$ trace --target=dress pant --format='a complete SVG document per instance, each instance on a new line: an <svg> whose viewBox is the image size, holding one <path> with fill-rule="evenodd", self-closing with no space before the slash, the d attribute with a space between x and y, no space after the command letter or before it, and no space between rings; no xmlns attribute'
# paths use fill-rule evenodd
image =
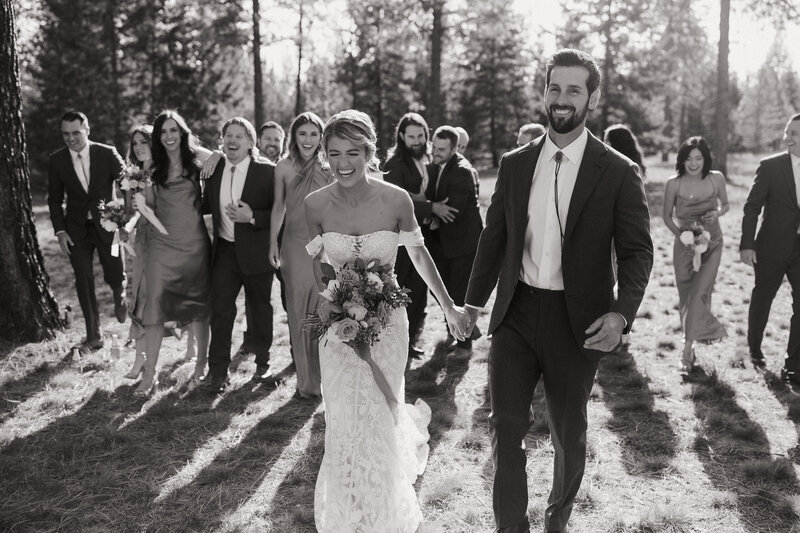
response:
<svg viewBox="0 0 800 533"><path fill-rule="evenodd" d="M749 307L747 340L750 352L754 354L760 354L764 331L768 321L771 305L775 296L781 285L785 274L791 286L793 298L792 308L793 312L790 323L790 330L785 365L787 370L800 373L800 235L795 241L794 248L790 257L783 261L774 261L757 257L757 261L754 266L755 282Z"/></svg>
<svg viewBox="0 0 800 533"><path fill-rule="evenodd" d="M440 243L440 233L435 230L429 233L426 244L447 291L456 306L463 306L475 256L475 252L469 253L455 257L447 257L444 253ZM455 343L459 347L471 349L472 345L472 338Z"/></svg>
<svg viewBox="0 0 800 533"><path fill-rule="evenodd" d="M527 508L528 504L525 445L524 440L532 422L530 406L538 379L543 378L550 433L555 452L553 482L545 514L545 531L565 531L584 471L586 450L587 412L586 407L598 365L583 355L571 330L563 291L551 291L533 288L519 282L505 318L493 334L489 357L489 385L491 408L489 419L494 474L493 487L493 508L498 531L528 532Z"/></svg>
<svg viewBox="0 0 800 533"><path fill-rule="evenodd" d="M223 377L227 375L227 370L231 360L231 337L236 315L236 299L244 286L246 301L250 302L252 312L251 319L248 325L251 337L251 347L256 357L255 361L258 366L268 366L270 349L273 335L272 321L273 311L269 297L271 290L273 271L268 271L255 274L246 274L242 273L235 251L235 243L218 238L212 271L211 328L211 339L209 349L209 373L215 377Z"/></svg>
<svg viewBox="0 0 800 533"><path fill-rule="evenodd" d="M428 287L413 265L405 247L399 247L395 267L395 271L400 287L410 289L410 294L411 302L406 308L409 324L409 342L414 343L421 333L426 315L425 310L427 303L427 299Z"/></svg>
<svg viewBox="0 0 800 533"><path fill-rule="evenodd" d="M243 343L246 348L249 348L254 341L250 332L250 324L253 320L254 312L250 303L246 297L245 302L245 308L246 328L243 337ZM285 313L287 309L286 298L286 287L282 276L280 270L276 270L274 274L280 285L280 296L282 307ZM278 238L278 244L281 245L284 226L282 225L279 231ZM267 298L270 298L271 294L269 292ZM271 324L267 326L271 328ZM290 353L293 355L290 348ZM270 292L271 290L271 283L270 285Z"/></svg>
<svg viewBox="0 0 800 533"><path fill-rule="evenodd" d="M111 256L111 245L106 243L101 239L98 231L93 221L86 220L86 237L73 240L74 244L70 249L70 260L75 276L76 290L86 325L86 331L87 341L93 341L100 338L99 318L98 304L96 298L93 268L94 250L97 250L100 263L102 267L105 281L111 288L115 295L122 295L125 277L121 253L118 257Z"/></svg>

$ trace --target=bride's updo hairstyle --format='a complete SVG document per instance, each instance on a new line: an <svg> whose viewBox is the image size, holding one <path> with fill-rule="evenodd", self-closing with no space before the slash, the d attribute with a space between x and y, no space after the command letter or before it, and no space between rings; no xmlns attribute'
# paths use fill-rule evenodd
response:
<svg viewBox="0 0 800 533"><path fill-rule="evenodd" d="M377 135L372 121L368 115L360 111L351 109L337 113L329 119L323 130L321 142L326 158L328 142L332 136L351 141L355 145L364 149L367 163L367 171L380 172L380 163L376 155L377 149Z"/></svg>

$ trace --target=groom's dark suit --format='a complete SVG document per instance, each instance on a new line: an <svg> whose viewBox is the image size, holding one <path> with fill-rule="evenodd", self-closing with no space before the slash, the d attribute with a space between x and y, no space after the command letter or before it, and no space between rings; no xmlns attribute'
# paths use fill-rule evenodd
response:
<svg viewBox="0 0 800 533"><path fill-rule="evenodd" d="M797 232L800 227L800 208L797 201L797 193L791 155L787 152L767 157L761 161L744 207L740 250L756 250L755 283L749 307L748 328L748 343L751 355L756 357L761 356L761 343L773 300L786 274L792 288L793 298L793 308L785 367L790 372L800 373L800 278L800 237ZM762 225L756 238L756 225L763 208Z"/></svg>
<svg viewBox="0 0 800 533"><path fill-rule="evenodd" d="M54 233L65 231L74 243L70 250L70 260L74 270L77 294L86 324L87 342L98 341L100 337L98 306L96 301L93 268L94 249L97 249L106 282L112 289L116 301L121 301L124 289L124 271L121 257L111 256L112 233L107 232L100 224L101 217L98 208L100 201L108 201L116 198L114 184L122 169L122 159L113 146L88 141L89 149L89 177L88 192L83 186L75 170L69 148L65 147L52 153L49 160L48 181L48 204ZM66 194L66 213L62 207Z"/></svg>
<svg viewBox="0 0 800 533"><path fill-rule="evenodd" d="M642 183L633 164L605 146L589 133L565 221L561 260L564 291L537 289L520 281L524 247L532 180L546 136L504 155L469 281L466 304L477 307L485 306L496 283L498 288L488 331L493 334L489 360L491 408L490 422L494 464L494 510L498 528L505 531L528 531L524 438L530 426L529 409L536 382L543 377L550 430L555 450L554 479L545 518L546 531L561 531L565 529L584 470L587 426L586 406L601 352L583 348L588 325L610 311L624 316L629 330L644 293L652 265L653 249L649 231L649 213ZM612 238L618 261L618 295L613 294L614 281L611 258Z"/></svg>
<svg viewBox="0 0 800 533"><path fill-rule="evenodd" d="M223 173L227 163L222 159L205 185L203 211L212 214L213 224L212 271L211 338L209 349L209 371L212 377L221 378L226 377L230 359L232 331L236 315L236 299L243 285L252 313L248 326L257 367L268 367L273 333L272 324L273 312L270 300L271 287L274 271L269 261L269 240L270 218L274 195L274 165L263 158L251 159L240 197L241 201L249 205L253 212L253 223L234 223L234 242L227 240L220 236L221 217L226 216L221 210L220 196Z"/></svg>

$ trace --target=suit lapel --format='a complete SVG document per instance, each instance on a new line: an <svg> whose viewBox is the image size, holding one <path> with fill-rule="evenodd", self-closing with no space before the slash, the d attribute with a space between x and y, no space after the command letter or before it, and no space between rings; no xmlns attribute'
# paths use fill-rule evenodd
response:
<svg viewBox="0 0 800 533"><path fill-rule="evenodd" d="M96 146L89 140L89 165L90 163L88 190L87 194L91 195L92 191L97 187L97 184L100 179L99 172L100 171Z"/></svg>
<svg viewBox="0 0 800 533"><path fill-rule="evenodd" d="M792 167L792 161L791 156L788 152L782 157L781 171L791 192L794 206L796 210L800 210L800 207L797 202L797 188Z"/></svg>
<svg viewBox="0 0 800 533"><path fill-rule="evenodd" d="M607 151L604 145L593 136L590 131L588 135L587 144L578 173L570 202L564 235L564 241L568 240L576 224L582 209L602 177L602 157Z"/></svg>
<svg viewBox="0 0 800 533"><path fill-rule="evenodd" d="M65 176L73 181L75 186L69 189L71 191L75 189L79 190L81 194L85 195L89 194L84 190L83 186L74 168L71 152L67 147L64 152L63 166L65 169Z"/></svg>
<svg viewBox="0 0 800 533"><path fill-rule="evenodd" d="M245 199L250 197L252 193L251 189L253 189L256 185L256 180L258 179L255 174L257 170L255 161L251 159L248 169L240 198L244 201L249 204L250 202Z"/></svg>
<svg viewBox="0 0 800 533"><path fill-rule="evenodd" d="M521 222L512 229L514 235L513 242L518 243L521 250L524 246L525 232L529 217L528 209L534 172L543 147L545 137L543 135L538 141L534 141L518 162L518 168L510 174L511 182L511 202L512 215L511 220Z"/></svg>

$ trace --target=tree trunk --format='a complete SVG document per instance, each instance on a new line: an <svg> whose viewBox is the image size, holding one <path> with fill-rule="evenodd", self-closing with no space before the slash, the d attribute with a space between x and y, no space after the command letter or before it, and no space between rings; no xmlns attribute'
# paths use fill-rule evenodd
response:
<svg viewBox="0 0 800 533"><path fill-rule="evenodd" d="M253 0L253 16L252 20L253 26L253 50L254 72L254 111L255 127L258 128L264 123L264 116L263 77L261 55L260 14L260 7L259 0Z"/></svg>
<svg viewBox="0 0 800 533"><path fill-rule="evenodd" d="M0 300L7 304L0 307L0 337L10 340L28 342L39 341L50 336L53 330L62 326L56 301L49 288L49 278L44 268L43 258L38 244L31 203L25 133L21 110L21 96L12 0L0 0L0 153L5 154L0 160Z"/></svg>
<svg viewBox="0 0 800 533"><path fill-rule="evenodd" d="M112 122L112 138L115 146L123 146L127 139L122 123L123 115L119 112L122 108L120 79L121 75L119 65L119 58L120 40L116 22L117 18L118 4L118 0L107 0L105 28L109 50L108 50L110 62L111 80L111 88L112 92L111 96L112 106L111 118Z"/></svg>
<svg viewBox="0 0 800 533"><path fill-rule="evenodd" d="M303 97L301 83L301 74L303 51L303 1L300 0L299 5L299 12L298 35L297 39L298 59L296 81L296 91L295 116L296 116L303 112Z"/></svg>
<svg viewBox="0 0 800 533"><path fill-rule="evenodd" d="M729 67L728 63L729 49L729 34L730 0L720 0L720 35L718 53L717 88L715 115L715 122L714 149L717 160L717 169L727 176L727 162L729 91Z"/></svg>
<svg viewBox="0 0 800 533"><path fill-rule="evenodd" d="M434 0L432 9L433 19L433 26L431 36L430 83L428 98L427 112L429 125L433 128L435 128L442 124L443 108L441 90L441 62L443 33L442 18L444 0Z"/></svg>
<svg viewBox="0 0 800 533"><path fill-rule="evenodd" d="M607 127L607 122L610 111L610 98L611 76L614 71L613 60L612 27L613 22L612 13L612 0L607 0L607 18L603 30L605 51L601 77L602 81L601 100L602 98L601 110L599 120L599 134L602 135Z"/></svg>

